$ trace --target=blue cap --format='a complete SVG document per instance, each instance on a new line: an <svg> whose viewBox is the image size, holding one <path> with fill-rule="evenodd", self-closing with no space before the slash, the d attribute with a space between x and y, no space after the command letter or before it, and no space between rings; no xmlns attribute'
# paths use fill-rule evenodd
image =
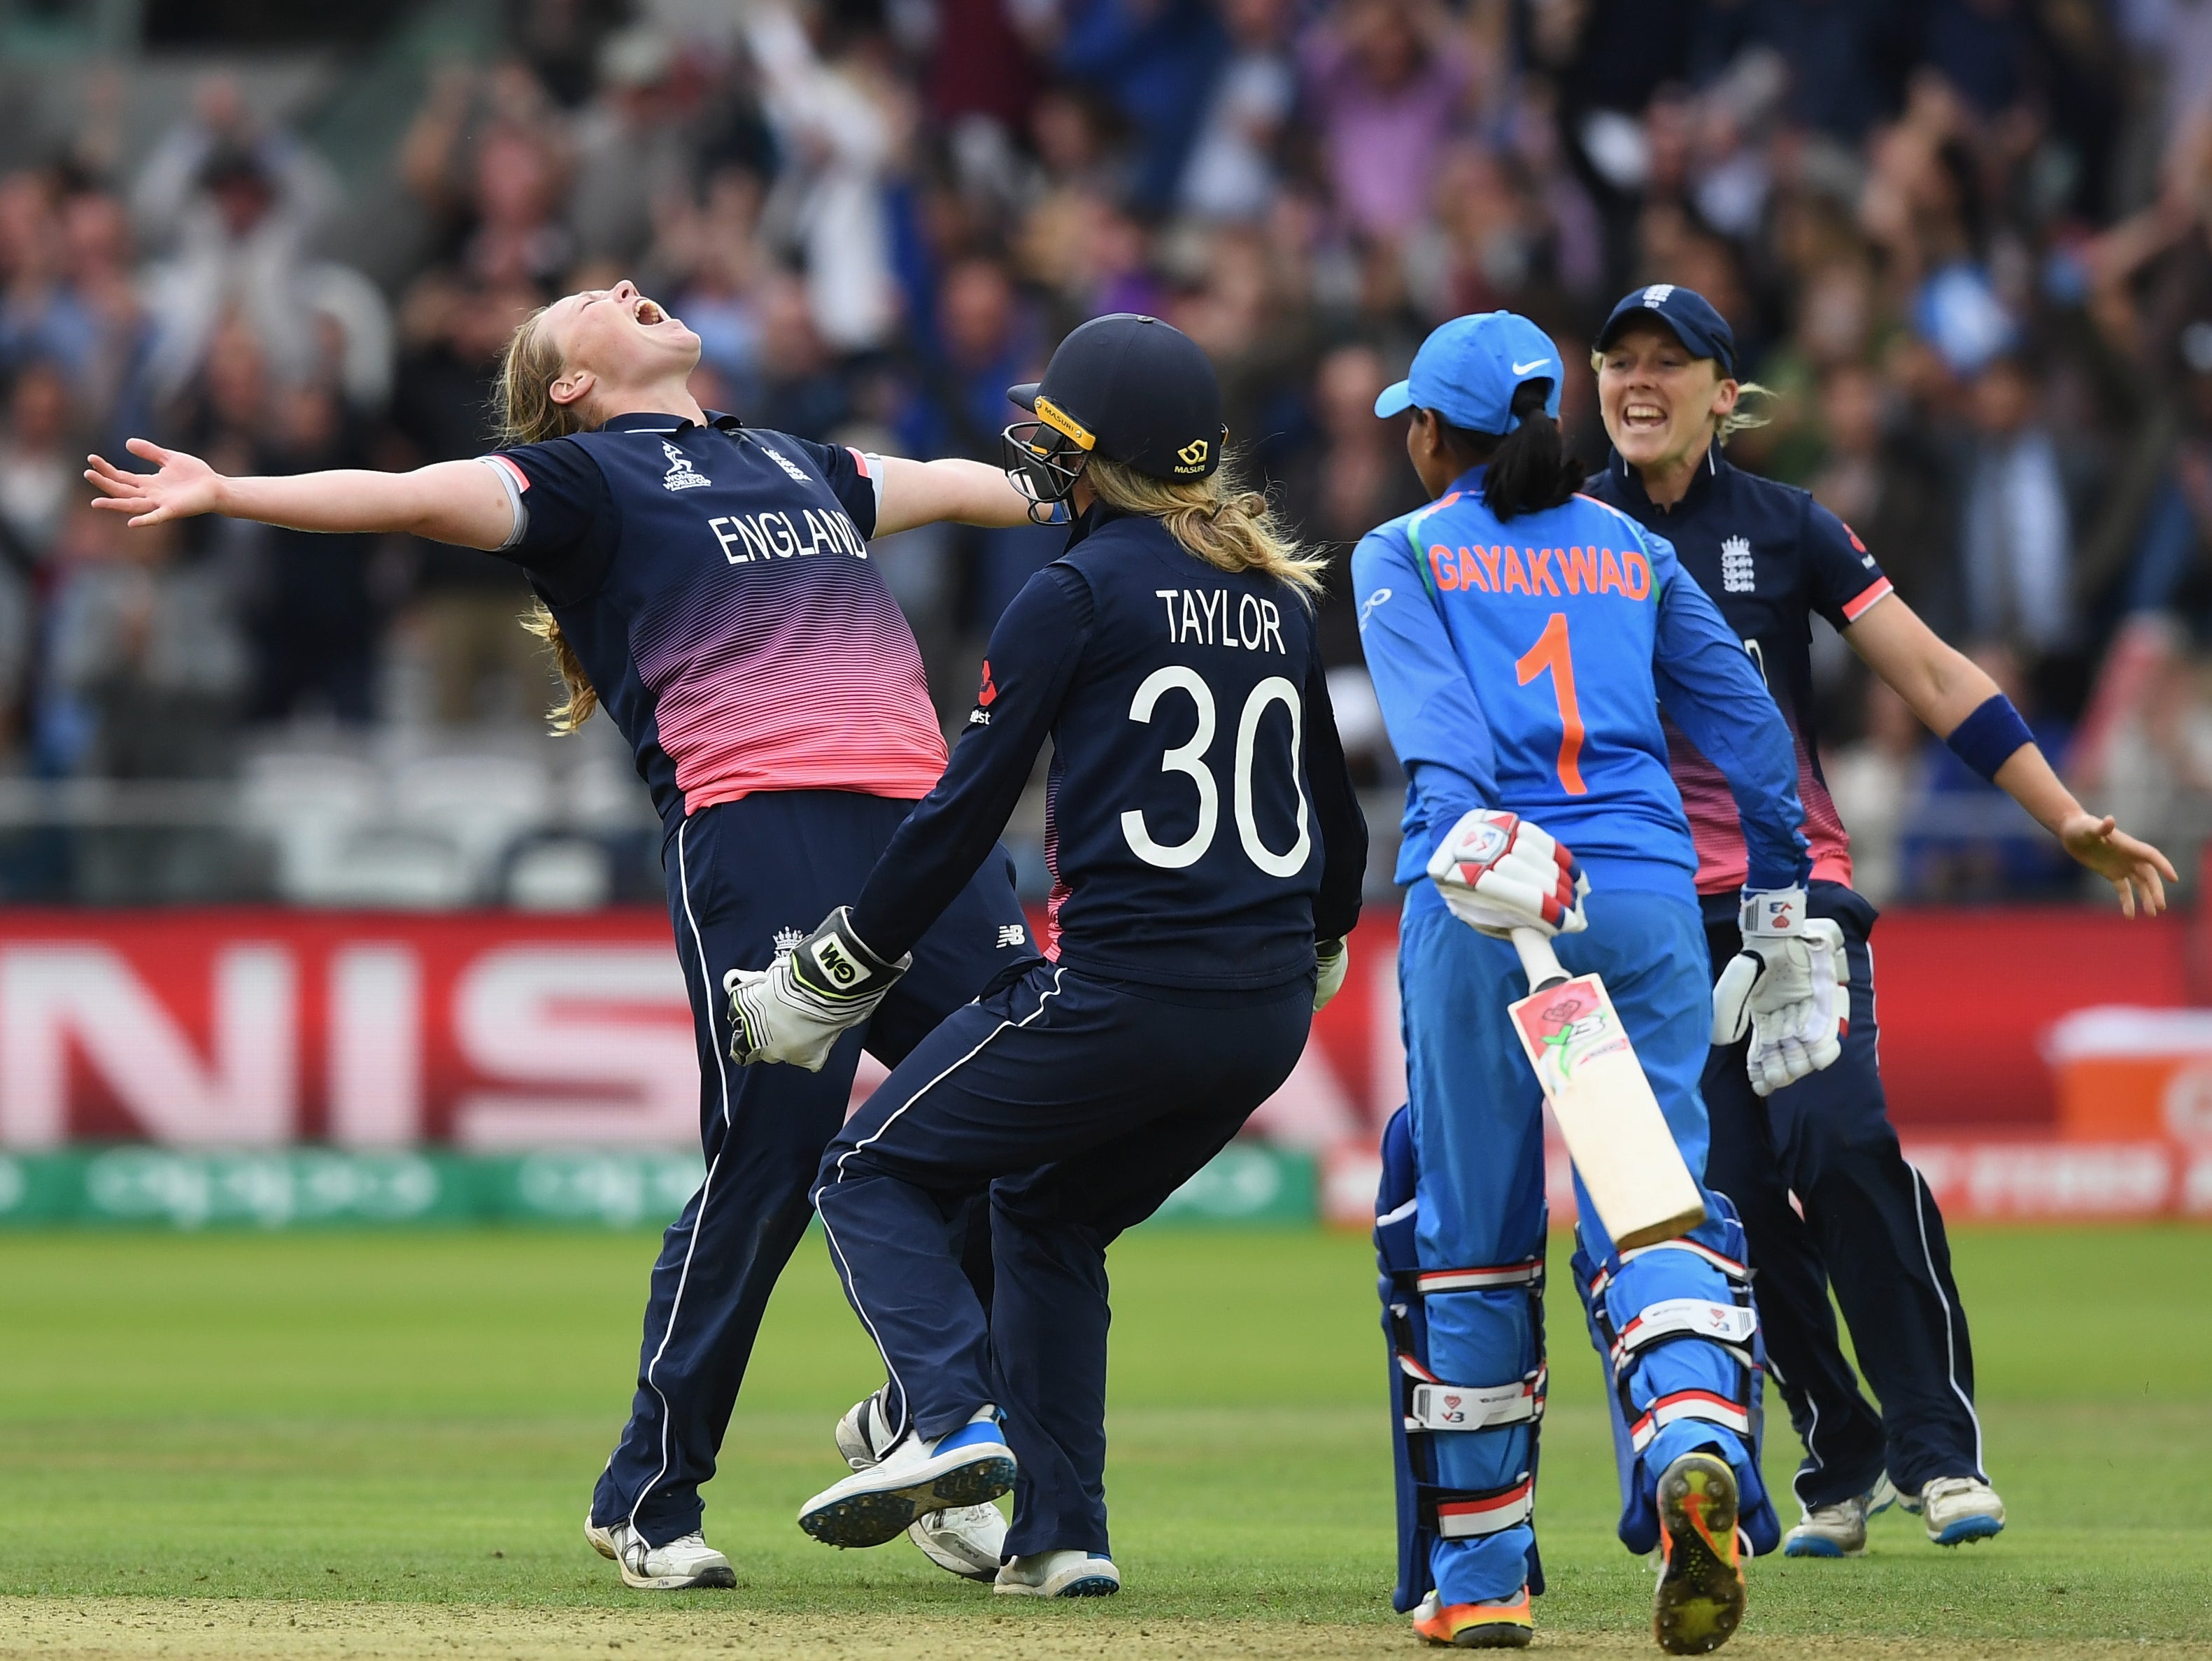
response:
<svg viewBox="0 0 2212 1661"><path fill-rule="evenodd" d="M1672 332L1695 357L1717 359L1726 379L1736 374L1736 351L1732 332L1726 319L1702 295L1684 286L1655 283L1631 292L1616 304L1598 336L1595 345L1600 352L1608 350L1620 333L1638 320L1655 319Z"/></svg>
<svg viewBox="0 0 2212 1661"><path fill-rule="evenodd" d="M1510 410L1514 392L1523 381L1547 379L1551 382L1545 413L1557 418L1564 377L1559 354L1551 338L1528 319L1504 310L1453 319L1432 331L1417 352L1407 379L1388 387L1376 399L1375 413L1387 418L1413 408L1432 410L1456 428L1490 435L1509 433L1520 424Z"/></svg>

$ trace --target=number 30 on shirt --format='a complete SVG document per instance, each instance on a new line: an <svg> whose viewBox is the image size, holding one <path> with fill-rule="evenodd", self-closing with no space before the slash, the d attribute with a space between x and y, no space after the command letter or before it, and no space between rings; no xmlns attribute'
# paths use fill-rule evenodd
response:
<svg viewBox="0 0 2212 1661"><path fill-rule="evenodd" d="M1232 779L1233 811L1242 849L1253 865L1267 876L1290 879L1304 869L1312 846L1304 788L1296 788L1303 716L1299 690L1285 678L1272 675L1252 688L1237 718ZM1171 691L1187 695L1196 707L1196 726L1188 742L1168 749L1162 757L1161 770L1190 777L1198 794L1198 820L1192 835L1179 843L1163 845L1152 837L1140 810L1124 811L1119 821L1127 843L1139 859L1159 868L1180 869L1195 863L1212 846L1218 827L1220 792L1216 778L1204 759L1216 733L1217 712L1212 691L1194 669L1172 664L1156 670L1139 685L1130 707L1130 720L1148 725L1161 698ZM1261 837L1255 812L1253 775L1260 721L1270 705L1279 703L1290 714L1289 758L1297 800L1297 834L1291 847L1279 854L1268 849Z"/></svg>

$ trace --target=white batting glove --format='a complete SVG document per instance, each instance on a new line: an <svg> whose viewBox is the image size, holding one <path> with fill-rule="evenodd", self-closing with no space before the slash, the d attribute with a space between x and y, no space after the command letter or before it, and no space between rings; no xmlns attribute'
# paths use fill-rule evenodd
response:
<svg viewBox="0 0 2212 1661"><path fill-rule="evenodd" d="M1504 939L1514 928L1531 928L1548 937L1588 928L1581 902L1589 885L1570 851L1535 824L1502 810L1475 809L1462 816L1439 843L1425 868L1453 915L1483 933Z"/></svg>
<svg viewBox="0 0 2212 1661"><path fill-rule="evenodd" d="M1808 917L1803 888L1745 891L1740 915L1743 946L1714 987L1713 1043L1725 1046L1751 1033L1746 1068L1755 1092L1762 1098L1832 1064L1840 1055L1840 1030L1847 1007L1848 964L1841 929L1831 920Z"/></svg>
<svg viewBox="0 0 2212 1661"><path fill-rule="evenodd" d="M820 1071L841 1034L868 1019L912 963L911 952L894 963L879 958L851 929L849 908L840 907L811 934L763 970L729 970L723 981L730 999L731 1057L742 1066L763 1062L791 1063L812 1073Z"/></svg>
<svg viewBox="0 0 2212 1661"><path fill-rule="evenodd" d="M1316 947L1316 983L1312 1007L1317 1014L1341 989L1346 977L1349 958L1348 940L1320 941Z"/></svg>

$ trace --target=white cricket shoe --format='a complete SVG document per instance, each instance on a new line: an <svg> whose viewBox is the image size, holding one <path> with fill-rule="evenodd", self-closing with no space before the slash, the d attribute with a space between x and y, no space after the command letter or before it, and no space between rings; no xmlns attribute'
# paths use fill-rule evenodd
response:
<svg viewBox="0 0 2212 1661"><path fill-rule="evenodd" d="M884 1544L929 1512L985 1504L1012 1488L1018 1466L997 1426L995 1409L986 1406L964 1426L939 1439L923 1439L910 1430L890 1446L872 1466L857 1471L813 1497L801 1509L798 1520L803 1530L825 1543L848 1548Z"/></svg>
<svg viewBox="0 0 2212 1661"><path fill-rule="evenodd" d="M1053 1598L1112 1596L1119 1591L1121 1583L1118 1569L1109 1559L1072 1548L1012 1558L998 1571L993 1588L994 1594Z"/></svg>
<svg viewBox="0 0 2212 1661"><path fill-rule="evenodd" d="M1007 1523L996 1505L986 1503L951 1508L922 1515L907 1528L908 1536L932 1562L953 1574L983 1582L992 1582L1000 1567ZM854 1472L871 1469L881 1460L878 1449L890 1447L895 1441L882 1389L851 1408L836 1427L836 1439L839 1451Z"/></svg>
<svg viewBox="0 0 2212 1661"><path fill-rule="evenodd" d="M626 1520L603 1526L592 1523L588 1512L585 1530L586 1540L600 1555L617 1563L625 1585L638 1590L731 1589L737 1585L734 1573L726 1555L708 1547L698 1530L659 1546L649 1546Z"/></svg>
<svg viewBox="0 0 2212 1661"><path fill-rule="evenodd" d="M2003 1530L2007 1517L2002 1499L1987 1482L1971 1475L1934 1478L1924 1484L1918 1495L1899 1495L1905 1510L1921 1514L1930 1542L1948 1547L1993 1536Z"/></svg>
<svg viewBox="0 0 2212 1661"><path fill-rule="evenodd" d="M1869 1508L1863 1494L1820 1506L1802 1507L1801 1522L1790 1530L1783 1544L1784 1555L1794 1558L1850 1558L1863 1555L1866 1548Z"/></svg>
<svg viewBox="0 0 2212 1661"><path fill-rule="evenodd" d="M1803 1507L1801 1523L1790 1530L1784 1542L1783 1555L1791 1557L1844 1558L1863 1555L1867 1543L1867 1519L1896 1504L1899 1496L1885 1473L1868 1492L1826 1505Z"/></svg>

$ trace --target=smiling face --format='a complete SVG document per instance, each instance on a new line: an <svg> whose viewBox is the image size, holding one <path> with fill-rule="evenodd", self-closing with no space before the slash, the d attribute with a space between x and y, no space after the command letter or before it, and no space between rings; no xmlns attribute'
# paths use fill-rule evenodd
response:
<svg viewBox="0 0 2212 1661"><path fill-rule="evenodd" d="M554 399L563 405L590 399L595 389L641 389L668 380L684 383L699 360L701 344L696 335L624 279L610 289L588 290L566 296L548 307L540 325L563 368L553 387Z"/></svg>
<svg viewBox="0 0 2212 1661"><path fill-rule="evenodd" d="M1736 380L1723 376L1716 359L1693 357L1670 331L1660 325L1638 323L1627 327L1601 356L1598 377L1601 412L1609 439L1626 461L1640 471L1696 460L1711 441L1719 418L1735 409L1739 388Z"/></svg>

